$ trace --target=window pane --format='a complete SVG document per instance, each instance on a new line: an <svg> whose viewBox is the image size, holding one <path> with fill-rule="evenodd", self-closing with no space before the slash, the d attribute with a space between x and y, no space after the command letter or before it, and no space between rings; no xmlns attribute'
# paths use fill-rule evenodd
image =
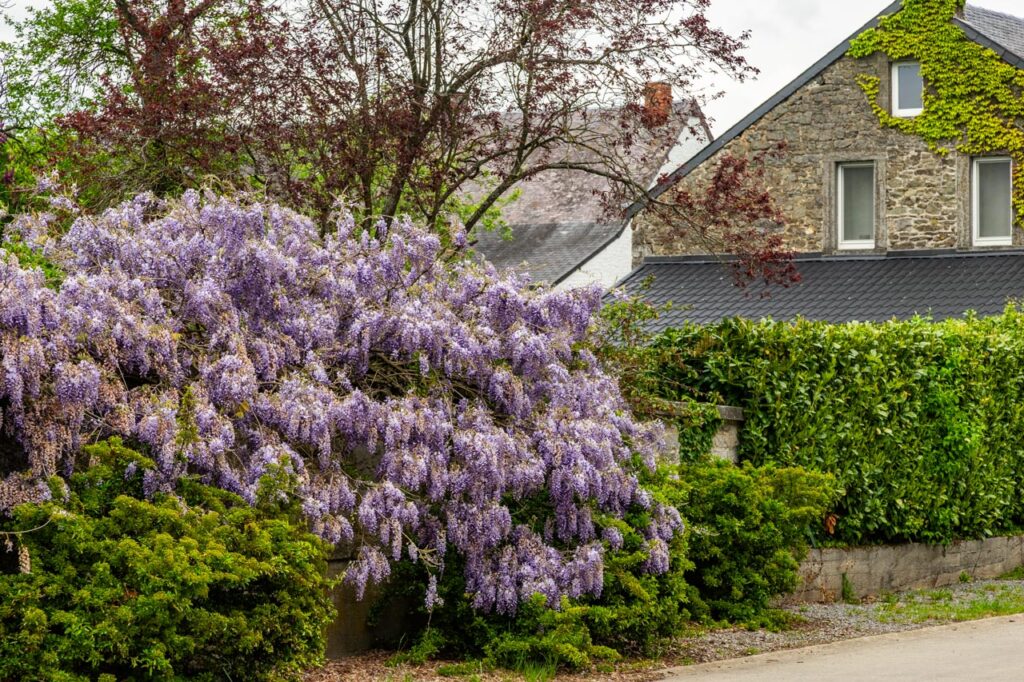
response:
<svg viewBox="0 0 1024 682"><path fill-rule="evenodd" d="M1009 237L1011 233L1012 219L1011 196L1011 164L1009 160L992 162L990 161L978 162L976 178L978 185L978 233L981 238Z"/></svg>
<svg viewBox="0 0 1024 682"><path fill-rule="evenodd" d="M897 84L898 110L914 110L923 108L923 81L920 71L920 63L909 63L897 65Z"/></svg>
<svg viewBox="0 0 1024 682"><path fill-rule="evenodd" d="M874 166L841 166L841 174L843 201L843 229L841 237L842 241L874 241Z"/></svg>

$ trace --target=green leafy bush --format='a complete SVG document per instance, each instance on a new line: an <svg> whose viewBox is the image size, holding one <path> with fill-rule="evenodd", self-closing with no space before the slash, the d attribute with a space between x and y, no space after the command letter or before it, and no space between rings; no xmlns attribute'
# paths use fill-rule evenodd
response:
<svg viewBox="0 0 1024 682"><path fill-rule="evenodd" d="M758 623L769 614L772 597L792 591L797 585L799 561L805 556L810 529L819 525L825 513L838 495L832 476L796 468L753 467L748 464L741 467L708 458L703 462L682 466L681 475L692 488L685 508L688 518L689 559L694 565L685 578L697 589L711 619L748 623Z"/></svg>
<svg viewBox="0 0 1024 682"><path fill-rule="evenodd" d="M83 449L95 465L71 478L67 502L21 505L0 531L39 529L16 536L30 551L31 573L0 575L0 680L167 680L280 679L293 677L323 656L324 630L334 613L326 594L326 545L288 519L289 510L272 494L260 509L251 507L237 496L183 479L175 495L157 495L151 502L143 499L141 478L152 463L115 440Z"/></svg>
<svg viewBox="0 0 1024 682"><path fill-rule="evenodd" d="M5 252L14 255L17 259L20 266L27 269L32 268L38 269L43 272L47 286L54 289L58 289L66 274L40 252L31 248L19 239L13 239L0 244L0 252Z"/></svg>
<svg viewBox="0 0 1024 682"><path fill-rule="evenodd" d="M580 668L601 660L614 660L625 654L653 654L664 639L678 632L693 616L691 608L698 596L682 576L690 568L682 535L669 542L668 571L654 576L644 568L650 556L645 532L651 521L650 511L635 506L621 520L604 516L595 517L601 532L622 537L618 550L606 545L602 595L564 602L559 610L548 609L541 597L525 603L513 617L481 613L473 609L457 557L449 557L437 591L443 602L430 614L420 608L418 615L421 628L420 643L428 645L428 656L440 653L466 658L484 657L489 664L518 669L523 663L544 662L567 668ZM641 478L645 488L656 501L679 508L684 503L687 487L668 466ZM424 604L422 569L403 564L389 594L419 605ZM536 500L519 504L516 515L527 515L536 504ZM412 653L420 655L423 647L417 645Z"/></svg>
<svg viewBox="0 0 1024 682"><path fill-rule="evenodd" d="M744 408L746 417L740 447L741 457L759 465L798 466L834 474L845 494L836 505L835 541L854 544L909 541L946 542L959 538L981 538L1024 526L1024 424L1024 317L1012 306L1002 316L934 322L924 319L873 324L854 323L840 325L803 321L780 323L733 320L707 327L687 327L665 333L653 345L671 347L685 354L685 361L659 367L669 383L689 383L695 390L719 393L729 403Z"/></svg>
<svg viewBox="0 0 1024 682"><path fill-rule="evenodd" d="M644 531L650 521L645 510L635 509L622 520L601 519L604 528L613 528L623 537L620 549L607 548L603 590L600 597L563 602L560 610L547 609L541 597L526 603L513 618L485 615L472 610L458 566L450 563L438 589L444 603L431 614L419 612L423 632L415 646L400 660L422 660L438 654L484 659L485 664L520 670L526 664L541 663L566 668L580 668L626 655L655 655L667 639L678 634L688 623L721 620L749 623L768 621L771 598L796 586L798 561L805 552L809 526L817 525L837 494L832 476L793 468L784 469L741 467L704 457L679 468L664 467L643 480L645 487L658 501L675 506L685 515L689 532L669 545L669 571L653 577L644 569L649 558ZM423 577L399 575L391 596L403 594L413 603L423 604ZM407 564L402 571L420 570Z"/></svg>
<svg viewBox="0 0 1024 682"><path fill-rule="evenodd" d="M647 420L659 420L678 429L680 459L684 461L693 461L710 450L716 433L723 421L714 402L718 396L697 393L693 381L681 380L685 377L679 370L684 367L686 351L671 344L652 344L653 335L648 326L671 306L659 309L638 296L607 302L601 309L597 327L595 351L603 366L619 379L622 394L633 414ZM666 366L676 370L671 376L663 371ZM644 291L653 283L652 279L643 283Z"/></svg>

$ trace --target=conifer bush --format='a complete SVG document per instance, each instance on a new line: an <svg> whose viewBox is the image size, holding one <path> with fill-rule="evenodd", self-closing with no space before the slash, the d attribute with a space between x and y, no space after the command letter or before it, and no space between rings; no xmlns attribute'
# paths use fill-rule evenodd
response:
<svg viewBox="0 0 1024 682"><path fill-rule="evenodd" d="M0 680L253 680L293 678L324 655L324 629L334 613L326 592L326 543L292 521L276 496L287 493L286 487L264 487L267 498L254 507L236 495L181 478L173 494L159 493L147 500L143 493L144 480L155 464L115 440L86 447L84 454L95 461L87 471L71 476L67 489L57 479L53 501L18 506L12 519L0 522L0 540L15 538L29 572L0 574Z"/></svg>

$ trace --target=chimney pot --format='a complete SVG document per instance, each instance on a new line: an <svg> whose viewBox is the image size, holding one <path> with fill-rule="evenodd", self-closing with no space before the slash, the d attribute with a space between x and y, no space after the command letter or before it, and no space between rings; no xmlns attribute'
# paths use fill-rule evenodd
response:
<svg viewBox="0 0 1024 682"><path fill-rule="evenodd" d="M659 82L648 82L644 89L644 102L645 116L648 120L650 127L660 126L668 120L673 105L672 88L671 83Z"/></svg>

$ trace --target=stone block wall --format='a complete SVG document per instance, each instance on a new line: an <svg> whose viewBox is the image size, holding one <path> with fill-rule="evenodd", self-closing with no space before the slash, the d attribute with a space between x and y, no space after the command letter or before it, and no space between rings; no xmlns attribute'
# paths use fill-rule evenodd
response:
<svg viewBox="0 0 1024 682"><path fill-rule="evenodd" d="M889 107L890 63L883 54L859 60L842 57L734 139L677 185L697 192L705 186L717 161L726 153L748 157L784 142L788 145L780 158L769 160L764 180L788 222L782 233L787 247L793 251L834 253L837 249L836 168L840 162L874 161L876 165L876 252L942 248L972 249L970 229L970 158L953 151L943 155L932 152L920 138L881 127L856 79L863 73L881 78L880 106ZM648 256L668 256L706 253L704 243L684 234L677 225L665 224L645 213L637 217L633 254L635 265ZM1021 241L1020 231L1015 229L1015 240Z"/></svg>
<svg viewBox="0 0 1024 682"><path fill-rule="evenodd" d="M827 602L839 600L842 596L844 574L855 596L859 598L900 591L940 587L958 583L964 573L976 579L995 578L1024 565L1024 535L973 541L960 541L947 546L915 544L891 546L813 549L800 567L801 585L786 601L793 602Z"/></svg>
<svg viewBox="0 0 1024 682"><path fill-rule="evenodd" d="M717 406L719 414L723 421L713 439L711 446L710 454L733 463L738 463L739 459L738 454L740 431L745 417L741 408L726 406ZM679 437L678 426L666 421L665 447L661 454L661 459L666 462L673 463L679 463Z"/></svg>

